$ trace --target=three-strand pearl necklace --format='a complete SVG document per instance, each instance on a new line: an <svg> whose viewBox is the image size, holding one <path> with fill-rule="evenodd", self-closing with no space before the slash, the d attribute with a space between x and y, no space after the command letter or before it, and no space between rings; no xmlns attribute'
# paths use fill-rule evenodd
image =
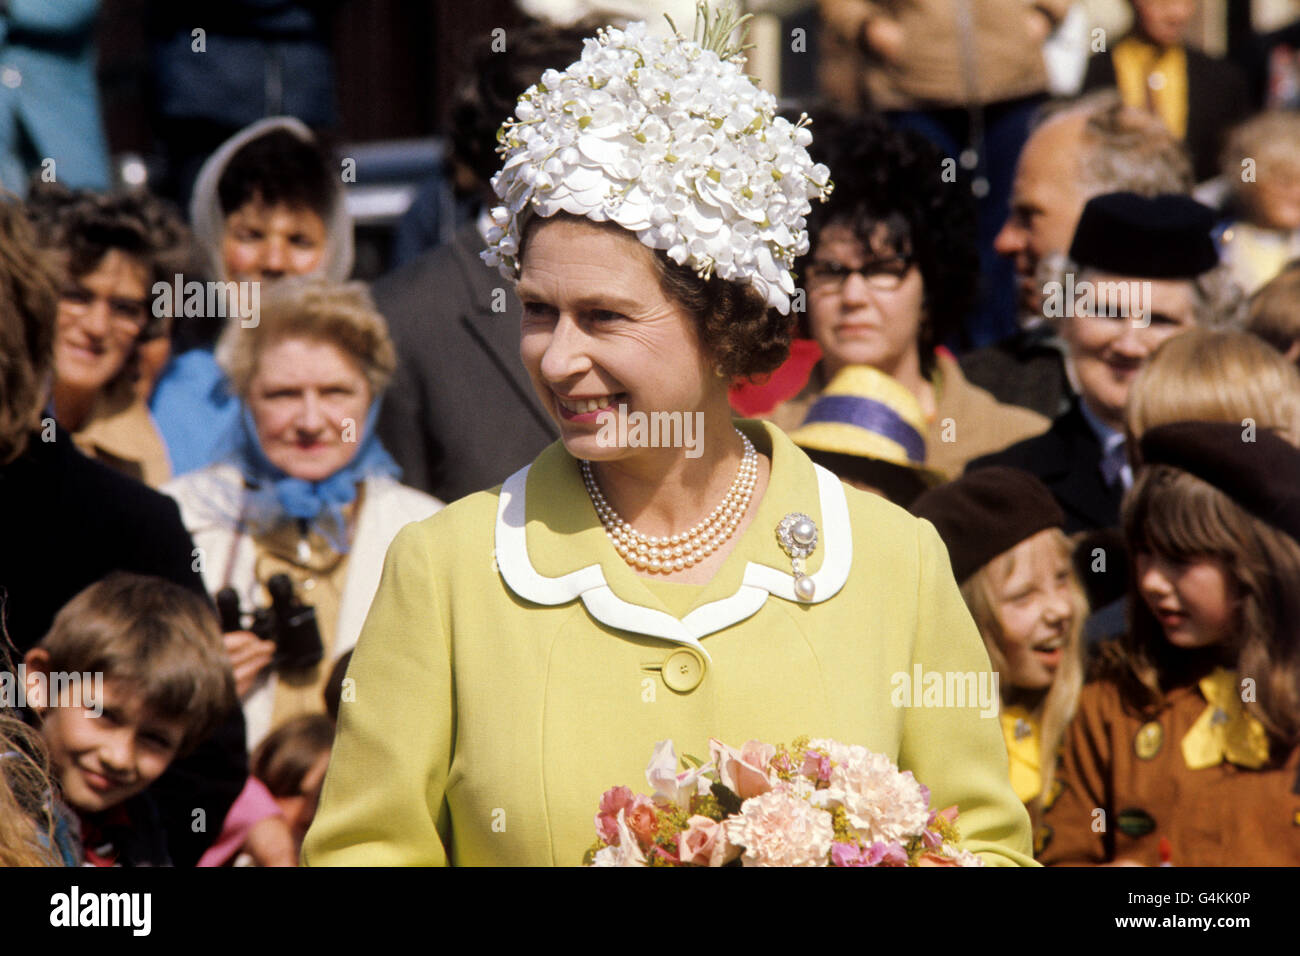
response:
<svg viewBox="0 0 1300 956"><path fill-rule="evenodd" d="M590 462L582 459L580 466L584 484L605 530L620 555L633 567L666 574L684 570L704 560L728 540L747 511L756 484L758 472L758 455L750 440L737 429L744 446L744 454L737 475L724 499L705 519L685 533L661 537L644 535L630 526L606 500L593 475Z"/></svg>

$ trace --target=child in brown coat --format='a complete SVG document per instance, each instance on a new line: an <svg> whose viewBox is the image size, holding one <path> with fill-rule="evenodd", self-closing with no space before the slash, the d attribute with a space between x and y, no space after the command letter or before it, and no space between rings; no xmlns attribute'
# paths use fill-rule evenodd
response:
<svg viewBox="0 0 1300 956"><path fill-rule="evenodd" d="M1076 719L1067 734L1060 771L1062 793L1044 817L1051 834L1038 859L1047 864L1116 864L1200 866L1300 865L1300 563L1300 450L1272 433L1224 423L1185 422L1152 428L1143 435L1141 449L1145 464L1124 504L1124 521L1133 567L1129 633L1103 657L1104 677L1083 687Z"/></svg>

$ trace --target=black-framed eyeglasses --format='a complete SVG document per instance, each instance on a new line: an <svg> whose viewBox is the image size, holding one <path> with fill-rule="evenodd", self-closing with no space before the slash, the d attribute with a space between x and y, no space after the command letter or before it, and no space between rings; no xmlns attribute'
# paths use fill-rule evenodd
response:
<svg viewBox="0 0 1300 956"><path fill-rule="evenodd" d="M835 293L840 291L850 275L859 274L871 288L881 291L894 291L898 289L912 266L911 260L903 255L888 258L873 260L856 269L831 261L813 260L807 267L806 273L810 290L821 293Z"/></svg>
<svg viewBox="0 0 1300 956"><path fill-rule="evenodd" d="M104 301L107 305L112 328L120 337L133 337L142 332L149 322L150 314L147 301L115 296L101 296L90 290L78 285L67 285L59 291L60 306L79 318L85 315L97 301Z"/></svg>

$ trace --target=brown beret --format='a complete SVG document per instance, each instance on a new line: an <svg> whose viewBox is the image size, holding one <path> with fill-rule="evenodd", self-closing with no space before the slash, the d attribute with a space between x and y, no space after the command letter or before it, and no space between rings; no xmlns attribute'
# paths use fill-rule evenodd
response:
<svg viewBox="0 0 1300 956"><path fill-rule="evenodd" d="M1065 525L1064 513L1046 486L1035 476L1019 469L998 466L978 469L942 486L928 490L913 503L910 512L933 523L947 547L956 579L960 584L994 558L1042 530Z"/></svg>
<svg viewBox="0 0 1300 956"><path fill-rule="evenodd" d="M1261 429L1245 441L1242 427L1233 423L1195 421L1167 424L1148 430L1141 439L1141 456L1146 465L1165 465L1185 471L1218 489L1261 520L1278 528L1300 543L1300 450L1270 431Z"/></svg>

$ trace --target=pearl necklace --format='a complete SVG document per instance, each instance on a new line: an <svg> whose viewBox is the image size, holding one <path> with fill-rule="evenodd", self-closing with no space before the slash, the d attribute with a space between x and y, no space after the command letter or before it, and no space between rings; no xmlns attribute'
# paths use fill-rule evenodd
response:
<svg viewBox="0 0 1300 956"><path fill-rule="evenodd" d="M758 476L758 456L750 440L737 429L737 433L744 443L744 454L737 475L724 499L705 519L685 533L661 537L643 535L630 526L607 501L594 478L589 460L581 460L580 468L585 486L605 530L620 555L633 567L666 574L689 568L705 559L731 537L748 508Z"/></svg>

